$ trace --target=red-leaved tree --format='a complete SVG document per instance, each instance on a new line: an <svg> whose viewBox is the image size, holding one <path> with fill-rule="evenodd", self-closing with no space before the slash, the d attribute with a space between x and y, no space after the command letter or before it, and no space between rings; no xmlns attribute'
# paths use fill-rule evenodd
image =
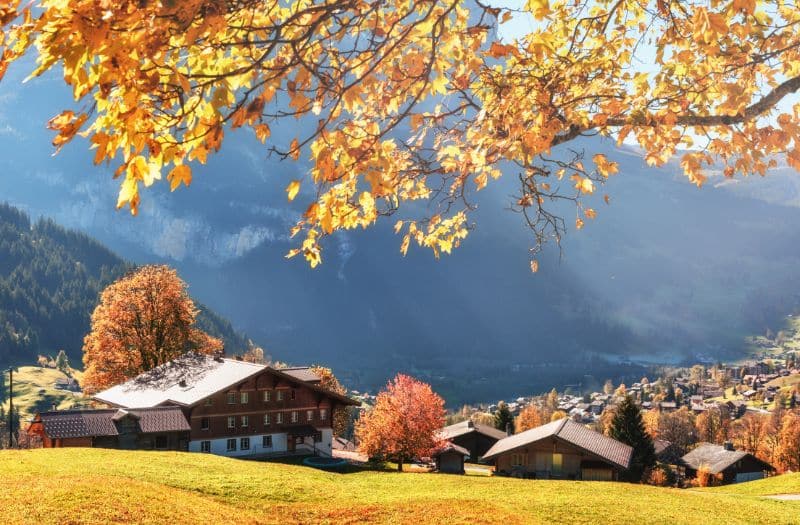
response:
<svg viewBox="0 0 800 525"><path fill-rule="evenodd" d="M377 397L375 406L361 416L356 426L356 435L359 441L359 450L368 456L394 460L398 463L398 470L402 471L403 463L412 459L431 456L441 443L437 433L444 425L445 417L444 400L431 389L429 385L404 374L398 374Z"/></svg>

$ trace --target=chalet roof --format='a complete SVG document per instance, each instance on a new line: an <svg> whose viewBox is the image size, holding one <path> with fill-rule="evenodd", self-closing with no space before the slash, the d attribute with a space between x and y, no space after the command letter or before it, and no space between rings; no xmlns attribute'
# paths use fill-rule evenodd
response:
<svg viewBox="0 0 800 525"><path fill-rule="evenodd" d="M448 440L464 435L475 432L499 441L507 436L506 432L493 427L477 423L468 420L445 427L440 431L440 435L443 439Z"/></svg>
<svg viewBox="0 0 800 525"><path fill-rule="evenodd" d="M435 457L444 453L451 452L455 452L465 456L469 456L471 455L470 451L463 447L455 444L451 442L447 441L432 455Z"/></svg>
<svg viewBox="0 0 800 525"><path fill-rule="evenodd" d="M673 445L670 441L661 439L654 439L653 442L656 455L660 455Z"/></svg>
<svg viewBox="0 0 800 525"><path fill-rule="evenodd" d="M591 453L616 466L624 469L628 469L633 450L631 447L616 440L594 431L579 423L575 422L568 418L564 418L505 438L500 440L489 449L482 459L487 460L492 459L506 452L549 438L559 439Z"/></svg>
<svg viewBox="0 0 800 525"><path fill-rule="evenodd" d="M312 383L317 383L321 381L320 377L311 371L311 367L295 367L291 368L281 368L280 371L291 376L296 378L302 381Z"/></svg>
<svg viewBox="0 0 800 525"><path fill-rule="evenodd" d="M683 456L682 460L685 465L696 470L703 468L707 469L712 474L719 474L733 465L738 461L746 457L752 455L744 451L728 450L724 446L707 443L702 443L690 452ZM769 469L773 469L770 465L752 456L757 461L761 461Z"/></svg>
<svg viewBox="0 0 800 525"><path fill-rule="evenodd" d="M118 407L151 407L167 404L175 404L185 406L194 405L209 396L224 390L266 370L293 383L301 384L313 390L318 391L344 404L357 405L358 403L345 396L335 393L303 380L282 370L274 369L265 365L195 353L190 352L121 384L95 394L94 399ZM297 373L308 377L308 373Z"/></svg>
<svg viewBox="0 0 800 525"><path fill-rule="evenodd" d="M179 407L159 407L154 408L119 410L112 409L94 410L77 410L44 412L37 415L43 425L45 434L52 439L113 436L119 435L118 425L124 418L129 416L136 420L139 433L150 433L184 431L190 431L190 426Z"/></svg>

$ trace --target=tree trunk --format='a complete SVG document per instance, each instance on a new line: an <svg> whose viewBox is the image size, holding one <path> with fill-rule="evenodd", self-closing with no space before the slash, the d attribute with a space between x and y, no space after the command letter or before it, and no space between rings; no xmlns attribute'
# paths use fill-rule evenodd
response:
<svg viewBox="0 0 800 525"><path fill-rule="evenodd" d="M399 458L397 464L398 473L403 471L403 459L401 458Z"/></svg>

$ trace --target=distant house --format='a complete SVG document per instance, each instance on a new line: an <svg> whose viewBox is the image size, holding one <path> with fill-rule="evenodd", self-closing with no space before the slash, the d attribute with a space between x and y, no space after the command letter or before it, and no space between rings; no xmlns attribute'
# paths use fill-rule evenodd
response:
<svg viewBox="0 0 800 525"><path fill-rule="evenodd" d="M677 409L677 404L678 403L674 402L663 401L659 403L660 409L663 411L673 411Z"/></svg>
<svg viewBox="0 0 800 525"><path fill-rule="evenodd" d="M497 473L519 477L534 477L539 479L617 480L620 473L628 469L633 449L629 446L592 430L581 424L566 418L501 439L481 459L495 464Z"/></svg>
<svg viewBox="0 0 800 525"><path fill-rule="evenodd" d="M685 468L687 478L694 478L701 469L721 478L722 484L735 483L764 478L765 474L776 470L771 465L746 452L734 450L733 445L729 442L723 445L718 445L706 443L701 444L682 458L682 463Z"/></svg>
<svg viewBox="0 0 800 525"><path fill-rule="evenodd" d="M77 410L45 412L36 414L28 429L28 434L40 437L44 448L77 447L90 447L124 449L175 450L188 450L190 425L179 407L158 407L142 409Z"/></svg>
<svg viewBox="0 0 800 525"><path fill-rule="evenodd" d="M460 474L464 474L464 466L465 458L470 457L470 451L463 447L450 442L445 442L445 444L432 456L435 462L437 471L441 473Z"/></svg>
<svg viewBox="0 0 800 525"><path fill-rule="evenodd" d="M470 420L468 420L445 427L440 431L440 437L444 440L448 441L465 449L469 452L469 456L472 461L477 461L493 446L501 439L507 437L507 433L490 426L476 423Z"/></svg>
<svg viewBox="0 0 800 525"><path fill-rule="evenodd" d="M268 366L214 356L189 353L126 382L96 394L93 399L115 409L122 409L132 414L158 407L169 407L173 414L181 413L184 423L188 424L188 435L179 440L178 449L232 456L281 455L300 453L332 455L332 416L337 407L361 404L345 396L322 388L317 377L307 368L274 369ZM89 431L79 446L106 446L92 434L94 421L105 418L106 411L93 410L74 417L86 421ZM139 440L137 448L148 448L145 441Z"/></svg>

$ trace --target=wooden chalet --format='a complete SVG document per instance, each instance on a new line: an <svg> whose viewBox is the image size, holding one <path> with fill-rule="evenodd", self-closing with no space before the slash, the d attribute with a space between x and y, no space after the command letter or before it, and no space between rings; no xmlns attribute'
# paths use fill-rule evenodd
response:
<svg viewBox="0 0 800 525"><path fill-rule="evenodd" d="M620 473L628 469L633 449L627 445L590 429L568 418L564 418L499 440L481 459L495 464L495 473L502 475L542 479L606 480L618 480Z"/></svg>
<svg viewBox="0 0 800 525"><path fill-rule="evenodd" d="M707 443L700 444L694 449L682 457L681 464L685 470L686 478L695 478L699 470L704 470L718 478L721 483L726 484L735 483L760 479L775 471L773 466L744 451L735 450L732 443L728 442L723 445L718 445Z"/></svg>
<svg viewBox="0 0 800 525"><path fill-rule="evenodd" d="M345 406L359 406L358 402L340 394L322 388L318 377L307 368L274 369L268 366L214 356L189 353L126 382L96 394L94 400L112 408L134 413L166 406L174 413L180 412L186 425L185 435L176 446L189 451L234 456L288 455L298 453L330 456L332 452L332 419L334 411ZM77 446L98 446L102 441L94 437L89 441L88 436L82 441L54 441L51 446ZM87 411L79 417L88 421L103 417L99 411ZM40 414L42 421L52 416Z"/></svg>

